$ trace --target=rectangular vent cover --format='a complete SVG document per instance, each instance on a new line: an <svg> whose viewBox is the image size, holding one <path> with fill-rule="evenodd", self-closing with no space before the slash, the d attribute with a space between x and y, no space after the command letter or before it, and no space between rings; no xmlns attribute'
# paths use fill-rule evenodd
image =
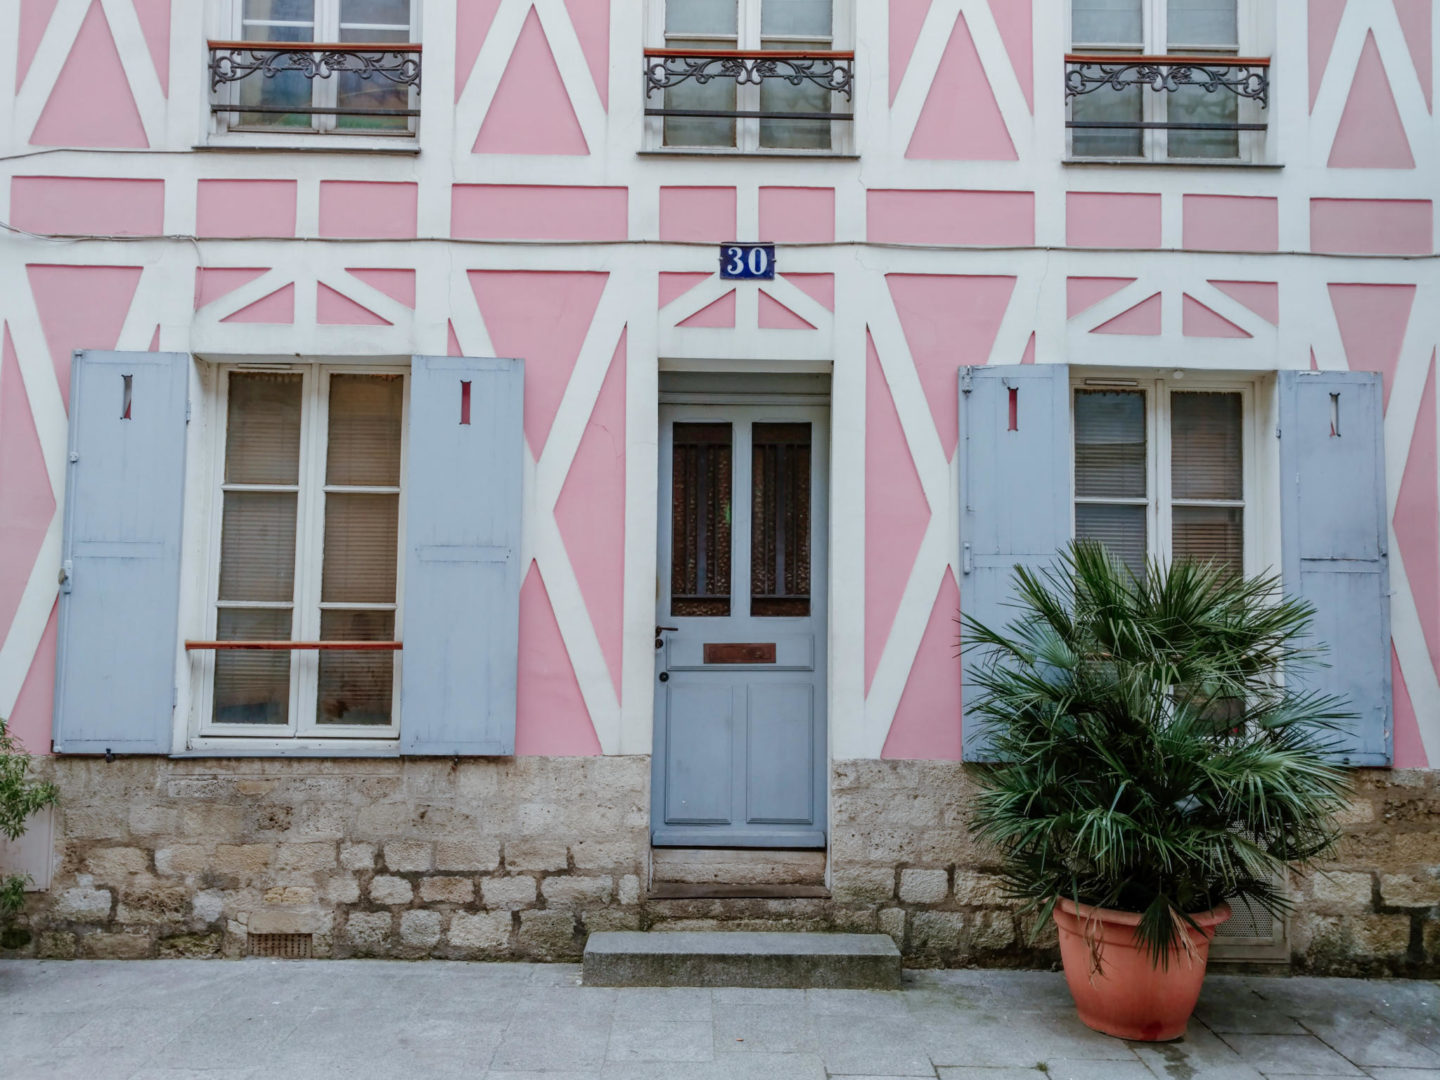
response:
<svg viewBox="0 0 1440 1080"><path fill-rule="evenodd" d="M248 955L255 957L308 959L312 957L312 935L300 933L276 933L262 934L250 933L248 937Z"/></svg>

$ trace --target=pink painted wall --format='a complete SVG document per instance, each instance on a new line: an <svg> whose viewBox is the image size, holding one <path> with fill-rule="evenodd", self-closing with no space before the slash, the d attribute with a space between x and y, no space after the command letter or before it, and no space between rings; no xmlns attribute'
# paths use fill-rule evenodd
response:
<svg viewBox="0 0 1440 1080"><path fill-rule="evenodd" d="M723 356L756 327L735 325L748 289L766 342L830 343L843 356L861 322L890 328L865 350L864 655L868 723L884 730L884 757L955 757L959 679L950 649L958 593L953 568L917 567L916 554L933 517L915 462L956 452L955 370L963 364L1062 361L1084 333L1138 337L1146 349L1190 338L1216 355L1260 346L1206 283L1277 328L1300 354L1259 360L1381 371L1393 438L1407 439L1392 524L1425 641L1396 654L1396 762L1421 765L1432 667L1440 668L1440 503L1437 493L1435 359L1420 379L1423 262L1326 262L1323 291L1282 280L1277 260L1209 256L1164 297L1145 262L1086 255L1084 249L1160 249L1163 220L1177 222L1184 249L1263 254L1292 246L1280 225L1309 210L1309 250L1321 255L1414 256L1435 253L1434 195L1417 168L1434 149L1415 140L1433 126L1433 0L1374 0L1397 17L1400 37L1354 23L1361 1L1305 0L1309 36L1276 49L1281 93L1294 78L1312 110L1323 92L1339 114L1333 141L1318 121L1286 138L1286 170L1193 170L1165 194L1134 190L1139 170L1066 169L1059 180L1040 179L1059 151L1026 140L1055 121L1058 102L1036 93L1034 5L1017 0L938 6L930 0L889 0L877 118L904 91L914 130L860 126L858 165L821 161L724 162L722 180L704 160L639 157L602 115L623 97L625 132L634 132L634 98L610 77L631 68L636 43L610 39L614 0L572 0L502 12L502 0L462 0L453 27L426 25L426 57L454 58L455 75L435 92L459 104L455 156L427 130L421 155L359 159L352 155L188 154L193 138L178 141L171 82L194 73L169 61L185 6L172 0L19 0L14 88L28 104L14 153L70 147L81 152L14 159L4 220L28 233L133 237L188 231L188 194L195 193L195 235L244 241L183 277L181 301L211 333L266 334L312 317L339 341L346 326L402 337L423 289L448 288L462 309L413 316L442 320L446 351L524 356L527 362L525 432L531 453L565 470L553 515L580 597L553 596L543 563L528 567L523 592L520 753L596 753L600 745L561 628L590 622L612 692L621 693L625 460L627 396L655 356L633 351L646 305L676 303L673 319ZM56 390L64 402L73 348L186 344L166 287L146 245L89 249L57 244L26 255L0 311L0 642L37 567L37 553L56 508L39 449ZM715 288L713 247L755 224L759 238L782 244L782 276L838 319L788 306L782 284ZM18 730L38 749L47 744L55 630L53 615L11 712ZM1067 245L1064 288L1037 295L1002 254L922 250L1035 245L1040 199L1047 245ZM860 256L873 274L863 296L825 263L783 248L861 237L877 245ZM606 297L612 278L591 246L655 241L634 294ZM433 246L419 244L421 195L449 202L451 239L443 274ZM501 241L575 242L573 263L539 271L522 246L496 261ZM1089 313L1132 282L1134 302L1097 327ZM37 49L69 17L70 46L37 66ZM569 421L561 463L552 439L563 401ZM279 242L305 232L314 264ZM1404 432L1393 398L1396 385L1415 389L1403 412ZM137 31L121 57L118 12ZM933 82L913 59L919 46L938 67ZM1034 330L1059 323L1058 304L1070 321L1061 338ZM339 260L314 241L353 242ZM877 668L889 649L884 694L874 694ZM165 151L140 157L84 150ZM999 102L1018 103L1008 126Z"/></svg>
<svg viewBox="0 0 1440 1080"><path fill-rule="evenodd" d="M969 245L1028 245L1034 242L1035 200L1032 192L989 191L890 190L877 189L867 192L868 240L880 242Z"/></svg>
<svg viewBox="0 0 1440 1080"><path fill-rule="evenodd" d="M40 234L123 236L157 235L163 233L164 181L159 179L137 179L43 176L15 176L11 182L10 223L18 228Z"/></svg>
<svg viewBox="0 0 1440 1080"><path fill-rule="evenodd" d="M615 241L627 236L628 194L626 188L522 185L456 185L452 189L452 235L458 238Z"/></svg>

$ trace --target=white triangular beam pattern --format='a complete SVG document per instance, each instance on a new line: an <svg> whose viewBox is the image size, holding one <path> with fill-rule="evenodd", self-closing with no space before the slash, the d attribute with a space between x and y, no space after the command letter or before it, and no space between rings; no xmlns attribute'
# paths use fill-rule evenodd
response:
<svg viewBox="0 0 1440 1080"><path fill-rule="evenodd" d="M1372 33L1418 170L1434 171L1437 159L1434 120L1426 104L1424 94L1395 9L1390 3L1354 3L1346 4L1311 116L1310 163L1315 168L1326 168L1368 35Z"/></svg>
<svg viewBox="0 0 1440 1080"><path fill-rule="evenodd" d="M1017 153L1032 142L1033 118L987 0L932 0L890 112L890 153L897 159L904 158L959 16L963 14L990 88Z"/></svg>

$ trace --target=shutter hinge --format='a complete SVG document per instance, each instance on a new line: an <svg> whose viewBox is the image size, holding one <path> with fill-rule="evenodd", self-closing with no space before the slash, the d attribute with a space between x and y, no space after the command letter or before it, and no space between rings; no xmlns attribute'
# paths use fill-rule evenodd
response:
<svg viewBox="0 0 1440 1080"><path fill-rule="evenodd" d="M1277 425L1275 429L1275 438L1278 440L1282 438L1282 431L1281 427Z"/></svg>
<svg viewBox="0 0 1440 1080"><path fill-rule="evenodd" d="M191 400L187 397L185 405L185 420L187 424L190 422L191 416Z"/></svg>
<svg viewBox="0 0 1440 1080"><path fill-rule="evenodd" d="M962 573L967 575L973 572L972 550L972 546L970 542L965 542L962 547L963 554L962 569Z"/></svg>
<svg viewBox="0 0 1440 1080"><path fill-rule="evenodd" d="M969 395L972 391L972 374L973 368L967 364L962 370L960 378L960 388L962 393Z"/></svg>
<svg viewBox="0 0 1440 1080"><path fill-rule="evenodd" d="M172 709L178 705L178 686L172 684Z"/></svg>
<svg viewBox="0 0 1440 1080"><path fill-rule="evenodd" d="M72 591L71 580L71 574L73 569L73 565L70 559L62 562L58 577L60 592L68 595Z"/></svg>

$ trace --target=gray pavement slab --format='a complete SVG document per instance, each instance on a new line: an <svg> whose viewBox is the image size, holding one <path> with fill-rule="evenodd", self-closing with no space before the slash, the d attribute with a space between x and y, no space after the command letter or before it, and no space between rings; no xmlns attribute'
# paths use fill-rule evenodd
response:
<svg viewBox="0 0 1440 1080"><path fill-rule="evenodd" d="M1425 982L1211 976L1185 1039L1169 1044L1130 1043L1092 1032L1077 1021L1061 974L993 971L909 971L901 991L586 987L576 965L247 960L243 961L0 961L0 1078L7 1080L568 1080L893 1080L923 1076L943 1080L1298 1080L1347 1076L1383 1080L1440 1080L1440 984Z"/></svg>

